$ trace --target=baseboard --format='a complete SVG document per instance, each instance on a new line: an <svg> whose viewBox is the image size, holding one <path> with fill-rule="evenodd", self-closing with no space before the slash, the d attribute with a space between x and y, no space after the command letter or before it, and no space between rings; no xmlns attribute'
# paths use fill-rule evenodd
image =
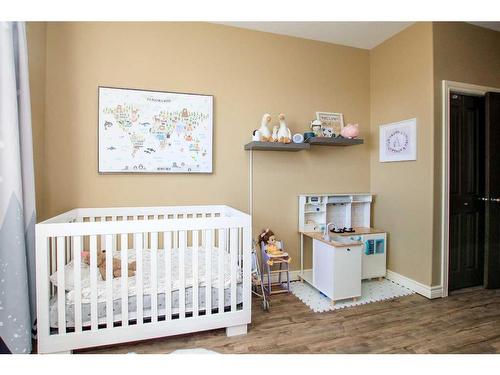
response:
<svg viewBox="0 0 500 375"><path fill-rule="evenodd" d="M387 269L386 274L386 278L415 292L425 297L430 299L441 298L443 295L441 286L428 286L393 271ZM290 280L293 281L299 280L300 270L294 270L290 272ZM272 278L272 282L278 282L278 275L273 273ZM284 274L281 279L284 280ZM305 271L311 271L310 270L303 270Z"/></svg>
<svg viewBox="0 0 500 375"><path fill-rule="evenodd" d="M431 299L438 298L442 297L442 286L428 286L407 277L397 273L388 269L386 272L386 278L415 292L427 298Z"/></svg>

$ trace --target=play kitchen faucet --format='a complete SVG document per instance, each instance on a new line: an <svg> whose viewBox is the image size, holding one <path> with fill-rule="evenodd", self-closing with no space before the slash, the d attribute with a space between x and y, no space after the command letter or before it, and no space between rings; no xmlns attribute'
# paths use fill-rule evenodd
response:
<svg viewBox="0 0 500 375"><path fill-rule="evenodd" d="M323 237L325 240L329 240L329 228L332 224L336 229L336 225L332 222L329 222L325 227L324 234L323 232Z"/></svg>

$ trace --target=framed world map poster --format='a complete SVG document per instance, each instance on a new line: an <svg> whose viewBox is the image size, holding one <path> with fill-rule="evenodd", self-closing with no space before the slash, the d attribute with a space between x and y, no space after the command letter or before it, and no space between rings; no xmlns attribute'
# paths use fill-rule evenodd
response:
<svg viewBox="0 0 500 375"><path fill-rule="evenodd" d="M417 122L416 118L393 123L380 126L379 162L407 161L417 160Z"/></svg>
<svg viewBox="0 0 500 375"><path fill-rule="evenodd" d="M121 88L99 87L98 146L98 173L212 173L213 113L213 96L209 95L190 94Z"/></svg>

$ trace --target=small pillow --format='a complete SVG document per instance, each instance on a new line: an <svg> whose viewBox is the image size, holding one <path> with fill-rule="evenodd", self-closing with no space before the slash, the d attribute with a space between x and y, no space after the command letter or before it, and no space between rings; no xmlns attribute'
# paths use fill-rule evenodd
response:
<svg viewBox="0 0 500 375"><path fill-rule="evenodd" d="M65 276L65 290L68 291L74 290L74 261L69 262L64 268ZM85 263L81 262L81 274L82 286L85 280L90 280L90 267ZM50 275L50 281L56 286L58 286L57 271ZM100 272L97 272L98 276L98 280L102 279Z"/></svg>

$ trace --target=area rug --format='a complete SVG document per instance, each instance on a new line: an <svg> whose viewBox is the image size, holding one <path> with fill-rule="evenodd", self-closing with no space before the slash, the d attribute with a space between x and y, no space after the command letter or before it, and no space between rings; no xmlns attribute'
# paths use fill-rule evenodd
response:
<svg viewBox="0 0 500 375"><path fill-rule="evenodd" d="M331 300L306 282L303 283L298 281L290 283L291 292L312 310L315 312L322 312L341 309L351 307L387 300L409 295L414 294L413 291L384 278L381 281L377 280L367 280L362 282L362 296L355 301L347 300L337 301L332 307Z"/></svg>

